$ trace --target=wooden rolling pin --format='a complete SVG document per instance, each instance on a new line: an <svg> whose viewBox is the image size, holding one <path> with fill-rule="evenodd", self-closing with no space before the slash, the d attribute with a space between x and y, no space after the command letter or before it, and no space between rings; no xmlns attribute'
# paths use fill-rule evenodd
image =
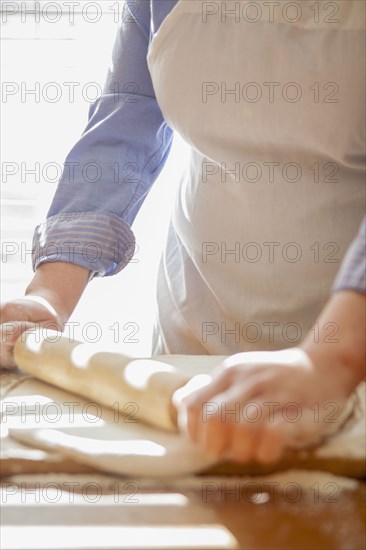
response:
<svg viewBox="0 0 366 550"><path fill-rule="evenodd" d="M108 408L116 410L135 419L139 419L158 427L170 430L177 430L176 411L172 403L172 394L179 388L186 384L191 377L185 376L175 367L153 359L135 359L118 352L96 351L97 345L71 341L59 332L41 329L24 332L18 339L14 348L14 357L19 368L39 379L98 403Z"/></svg>

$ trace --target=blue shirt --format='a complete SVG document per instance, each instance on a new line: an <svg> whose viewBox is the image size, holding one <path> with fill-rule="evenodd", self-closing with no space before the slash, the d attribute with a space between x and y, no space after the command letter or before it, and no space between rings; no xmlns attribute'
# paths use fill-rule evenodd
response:
<svg viewBox="0 0 366 550"><path fill-rule="evenodd" d="M106 276L116 274L127 265L134 253L135 241L131 225L151 187L163 168L172 144L172 130L165 122L156 99L146 59L150 41L178 0L127 0L113 50L112 63L108 73L102 96L90 107L88 123L83 133L66 158L63 173L45 222L36 227L33 243L33 269L37 268L42 262L55 261L71 262L86 268L91 272L91 276ZM364 219L360 232L350 247L334 285L334 290L345 288L366 292L365 268L366 224Z"/></svg>

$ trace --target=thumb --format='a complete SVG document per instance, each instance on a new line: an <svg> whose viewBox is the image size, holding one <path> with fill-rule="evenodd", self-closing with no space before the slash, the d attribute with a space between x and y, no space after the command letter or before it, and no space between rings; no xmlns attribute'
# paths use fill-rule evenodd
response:
<svg viewBox="0 0 366 550"><path fill-rule="evenodd" d="M7 368L16 366L13 355L13 350L15 342L21 335L21 334L27 330L33 330L39 327L39 323L33 323L25 321L10 321L12 322L7 322L0 325L0 365Z"/></svg>

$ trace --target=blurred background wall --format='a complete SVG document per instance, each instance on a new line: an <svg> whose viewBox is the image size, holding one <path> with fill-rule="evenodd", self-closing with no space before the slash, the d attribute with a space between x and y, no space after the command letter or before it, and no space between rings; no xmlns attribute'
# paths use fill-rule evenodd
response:
<svg viewBox="0 0 366 550"><path fill-rule="evenodd" d="M123 14L123 1L101 1L95 2L82 1L76 2L4 2L0 3L1 29L1 165L2 173L1 196L2 213L1 220L2 237L1 250L1 301L21 296L32 275L30 250L34 227L45 218L50 202L55 191L65 157L86 126L89 104L95 100L104 81L117 28ZM155 307L155 289L156 271L162 248L174 193L187 156L187 148L179 137L175 137L172 152L164 169L143 207L133 227L139 248L135 261L117 276L92 280L72 318L75 336L91 342L115 343L128 354L149 355Z"/></svg>

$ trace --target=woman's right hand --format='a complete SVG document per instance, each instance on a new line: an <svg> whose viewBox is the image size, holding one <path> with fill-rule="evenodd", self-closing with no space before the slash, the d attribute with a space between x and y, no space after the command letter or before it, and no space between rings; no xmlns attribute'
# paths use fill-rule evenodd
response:
<svg viewBox="0 0 366 550"><path fill-rule="evenodd" d="M14 344L18 337L26 330L44 327L55 330L62 331L78 302L88 282L89 271L80 266L64 262L49 262L39 266L32 281L27 288L25 297L10 301L0 306L0 366L10 368L16 366L13 355Z"/></svg>
<svg viewBox="0 0 366 550"><path fill-rule="evenodd" d="M63 324L58 314L48 301L38 296L29 295L22 298L13 300L3 304L0 307L0 336L1 340L0 355L0 363L1 367L11 368L16 366L13 355L13 351L14 345L18 337L26 330L44 327L60 331L63 331Z"/></svg>

